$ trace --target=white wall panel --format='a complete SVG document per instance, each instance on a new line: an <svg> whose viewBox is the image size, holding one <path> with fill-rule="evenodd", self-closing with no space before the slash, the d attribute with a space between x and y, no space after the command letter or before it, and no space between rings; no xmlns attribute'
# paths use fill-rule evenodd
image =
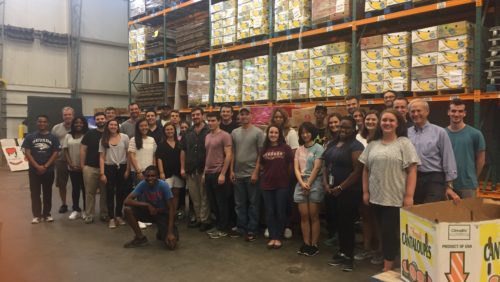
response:
<svg viewBox="0 0 500 282"><path fill-rule="evenodd" d="M5 6L6 10L5 19L5 24L10 25L27 28L34 28L39 30L43 30L60 33L68 33L69 29L68 26L69 20L68 13L69 11L68 6L69 0L5 0Z"/></svg>
<svg viewBox="0 0 500 282"><path fill-rule="evenodd" d="M128 96L104 95L91 94L82 95L82 111L85 116L90 116L94 114L94 109L99 108L104 108L108 106L112 106L116 108L126 108L128 104Z"/></svg>
<svg viewBox="0 0 500 282"><path fill-rule="evenodd" d="M107 41L122 43L128 43L127 13L128 5L127 1L121 0L84 0L82 6L82 24L81 35L82 37L91 38Z"/></svg>

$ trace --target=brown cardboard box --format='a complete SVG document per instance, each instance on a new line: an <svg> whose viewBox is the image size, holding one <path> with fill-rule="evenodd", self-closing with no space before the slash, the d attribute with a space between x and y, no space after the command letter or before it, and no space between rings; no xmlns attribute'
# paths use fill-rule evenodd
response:
<svg viewBox="0 0 500 282"><path fill-rule="evenodd" d="M441 25L438 26L438 38L443 38L456 36L463 35L471 35L473 32L473 25L469 22L465 21L462 21L453 23Z"/></svg>
<svg viewBox="0 0 500 282"><path fill-rule="evenodd" d="M435 78L437 75L437 66L435 65L429 65L431 66L427 66L413 67L411 70L411 78L414 79L423 80L421 79Z"/></svg>
<svg viewBox="0 0 500 282"><path fill-rule="evenodd" d="M379 48L383 46L383 35L377 35L373 36L360 38L360 46L361 50L369 49L374 48Z"/></svg>
<svg viewBox="0 0 500 282"><path fill-rule="evenodd" d="M437 52L438 50L438 39L434 39L434 40L423 41L414 43L412 45L412 55L420 55L426 53Z"/></svg>

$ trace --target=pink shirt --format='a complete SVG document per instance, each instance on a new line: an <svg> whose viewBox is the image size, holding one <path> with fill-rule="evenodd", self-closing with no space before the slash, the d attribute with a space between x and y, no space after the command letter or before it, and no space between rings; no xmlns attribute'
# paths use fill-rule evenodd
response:
<svg viewBox="0 0 500 282"><path fill-rule="evenodd" d="M205 141L206 154L205 169L205 173L217 173L221 171L223 166L225 157L224 148L228 146L232 146L232 140L231 135L224 131L221 130L214 134L211 132L206 136Z"/></svg>

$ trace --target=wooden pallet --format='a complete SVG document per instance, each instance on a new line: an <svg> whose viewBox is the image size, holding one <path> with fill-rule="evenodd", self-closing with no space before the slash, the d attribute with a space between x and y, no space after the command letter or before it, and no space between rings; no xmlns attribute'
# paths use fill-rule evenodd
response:
<svg viewBox="0 0 500 282"><path fill-rule="evenodd" d="M472 93L472 89L470 88L462 88L458 89L438 90L434 91L416 92L411 92L413 93L413 97L434 96L444 95L459 94L468 93Z"/></svg>
<svg viewBox="0 0 500 282"><path fill-rule="evenodd" d="M377 16L389 14L394 13L400 11L407 10L413 8L413 3L411 2L406 2L400 4L388 6L383 9L374 11L365 12L365 18L369 18Z"/></svg>
<svg viewBox="0 0 500 282"><path fill-rule="evenodd" d="M287 30L276 32L275 31L272 35L274 38L283 36L287 36L300 33L301 32L301 28L299 27L300 28L295 28ZM311 30L311 26L303 26L302 28L302 32L306 31Z"/></svg>

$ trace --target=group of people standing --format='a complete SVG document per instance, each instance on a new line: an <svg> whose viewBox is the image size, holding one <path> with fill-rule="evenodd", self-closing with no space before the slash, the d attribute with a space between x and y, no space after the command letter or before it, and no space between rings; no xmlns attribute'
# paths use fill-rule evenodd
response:
<svg viewBox="0 0 500 282"><path fill-rule="evenodd" d="M424 203L475 196L478 178L484 164L485 141L480 131L464 123L465 104L458 99L451 102L449 108L450 126L442 128L428 122L429 106L424 100L416 99L411 102L390 91L384 93L385 108L382 112L361 110L357 97L346 97L346 114L328 113L326 106L316 105L315 122L303 122L297 131L291 127L287 111L278 107L272 111L269 124L264 131L252 124L251 108L239 108L237 123L233 119L233 108L229 105L222 105L219 112L204 113L203 108L192 108L191 125L180 120L179 112L165 106L158 120L154 110L147 110L143 119L137 104L129 104L130 118L119 125L113 107L94 115L96 128L89 130L86 118L73 116L75 111L68 107L63 109L63 123L56 125L50 134L47 116L37 116L38 131L27 136L23 144L30 166L29 174L34 225L42 220L51 221L51 187L54 180L54 165L62 202L60 213L67 211L64 173L58 171L66 169L72 181L73 210L69 219L83 218L85 224L94 222L96 191L100 190L100 218L112 228L129 223L136 235L125 247L140 246L148 241L140 230L148 223L156 223L158 227L157 239L164 241L167 247L175 248L178 237L174 218L184 187L188 188L194 212L188 227L199 229L213 239L225 237L244 237L247 242L255 241L259 232L260 211L264 211L268 249L281 249L286 228L293 224L294 209L298 210L303 243L297 254L314 257L319 251L320 217L323 201L330 243L338 241L339 250L329 263L334 266L341 265L343 271L353 271L354 260L371 258L374 263L383 262L385 270L393 269L398 252L399 243L399 208ZM355 223L361 217L365 250L355 255ZM78 206L83 193L83 210ZM43 207L39 198L43 189Z"/></svg>

